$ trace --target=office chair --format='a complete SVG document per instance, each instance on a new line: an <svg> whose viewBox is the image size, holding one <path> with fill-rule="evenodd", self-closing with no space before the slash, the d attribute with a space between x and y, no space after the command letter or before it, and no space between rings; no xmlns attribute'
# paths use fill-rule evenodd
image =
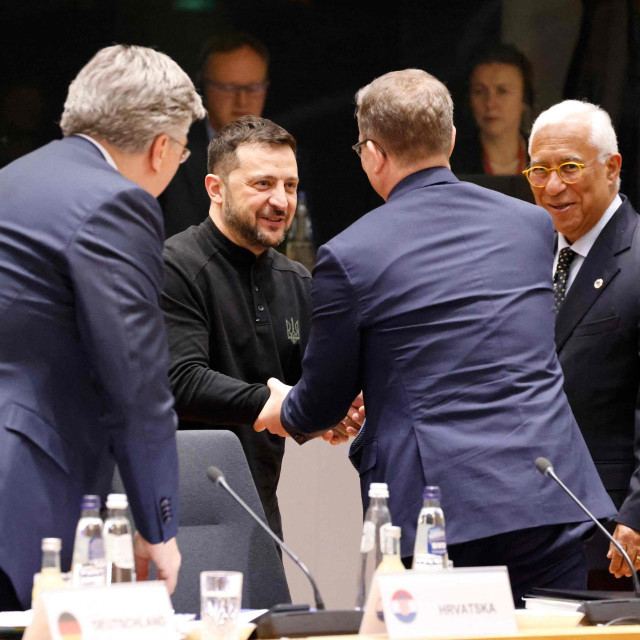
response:
<svg viewBox="0 0 640 640"><path fill-rule="evenodd" d="M223 489L212 484L206 474L208 466L213 465L222 470L228 483L253 510L265 521L264 513L240 441L233 433L223 430L177 431L179 466L180 521L177 539L183 559L176 590L171 598L175 611L179 613L200 612L199 575L202 570L234 570L243 572L242 608L268 608L275 604L291 602L283 566L274 542ZM117 470L114 479L114 491L124 492Z"/></svg>

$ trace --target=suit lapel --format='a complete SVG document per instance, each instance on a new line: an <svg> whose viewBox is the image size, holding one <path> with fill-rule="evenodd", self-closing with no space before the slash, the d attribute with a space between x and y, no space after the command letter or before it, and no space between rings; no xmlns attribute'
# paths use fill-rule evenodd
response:
<svg viewBox="0 0 640 640"><path fill-rule="evenodd" d="M557 315L555 327L555 336L556 348L559 353L575 328L581 321L587 312L606 289L620 270L617 257L622 252L629 249L638 217L633 211L627 199L622 204L600 234L583 263Z"/></svg>

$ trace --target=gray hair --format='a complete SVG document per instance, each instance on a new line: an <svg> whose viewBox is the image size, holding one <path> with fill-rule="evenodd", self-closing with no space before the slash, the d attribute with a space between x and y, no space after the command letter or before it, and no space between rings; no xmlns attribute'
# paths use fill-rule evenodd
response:
<svg viewBox="0 0 640 640"><path fill-rule="evenodd" d="M115 45L102 49L84 66L70 85L60 124L64 136L80 133L102 139L128 153L139 153L145 151L157 135L189 127L194 120L204 118L206 114L200 98L187 74L167 55L146 47L126 45Z"/></svg>
<svg viewBox="0 0 640 640"><path fill-rule="evenodd" d="M540 129L548 125L563 123L569 120L580 118L587 116L589 121L590 127L588 142L598 150L599 155L609 155L618 153L618 147L617 138L609 114L599 106L585 101L571 100L565 100L549 108L541 113L533 124L529 140L529 154L531 154L532 142L535 135Z"/></svg>
<svg viewBox="0 0 640 640"><path fill-rule="evenodd" d="M449 156L453 130L453 102L445 85L425 71L417 69L406 69L385 74L359 90L356 95L356 116L362 138L375 140L385 151L390 152L407 163L418 161L424 157L443 154Z"/></svg>

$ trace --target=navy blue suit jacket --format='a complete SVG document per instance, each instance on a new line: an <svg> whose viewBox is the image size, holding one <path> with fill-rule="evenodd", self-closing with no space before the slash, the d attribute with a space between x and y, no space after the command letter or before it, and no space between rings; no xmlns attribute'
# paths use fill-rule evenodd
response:
<svg viewBox="0 0 640 640"><path fill-rule="evenodd" d="M158 304L162 275L161 255L163 239L161 211L154 197L110 167L95 146L86 139L74 136L53 142L0 170L0 437L0 567L10 577L23 605L29 606L33 575L41 561L40 542L43 537L62 537L62 569L69 569L75 528L83 494L108 492L115 457L120 469L138 529L148 541L158 543L175 535L178 523L176 425L168 379L168 355L163 320Z"/></svg>
<svg viewBox="0 0 640 640"><path fill-rule="evenodd" d="M565 392L606 489L620 510L618 521L640 531L640 254L640 218L624 195L623 202L597 238L570 288L557 316L555 334L558 354L565 378Z"/></svg>
<svg viewBox="0 0 640 640"><path fill-rule="evenodd" d="M338 422L359 390L363 388L367 415L360 474L364 504L370 481L389 483L392 521L402 527L402 556L412 555L417 517L425 484L440 485L447 524L447 540L452 544L539 525L586 520L585 516L553 482L537 473L533 463L538 456L548 456L569 486L600 518L616 513L599 479L562 390L563 381L553 342L554 317L550 274L553 256L553 230L550 216L540 208L459 180L446 168L432 168L412 174L396 185L385 204L369 213L320 249L313 284L313 311L311 333L303 361L303 376L284 402L281 415L284 426L300 444Z"/></svg>

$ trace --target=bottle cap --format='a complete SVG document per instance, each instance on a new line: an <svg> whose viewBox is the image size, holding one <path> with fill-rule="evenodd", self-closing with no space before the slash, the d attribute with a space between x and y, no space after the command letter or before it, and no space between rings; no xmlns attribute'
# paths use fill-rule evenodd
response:
<svg viewBox="0 0 640 640"><path fill-rule="evenodd" d="M126 509L128 506L128 500L126 494L109 494L107 498L106 505L107 509Z"/></svg>
<svg viewBox="0 0 640 640"><path fill-rule="evenodd" d="M60 538L42 538L41 549L43 552L48 551L56 552L60 552L61 550L62 543Z"/></svg>
<svg viewBox="0 0 640 640"><path fill-rule="evenodd" d="M96 495L84 495L82 499L81 508L83 510L99 510L101 502L100 497Z"/></svg>
<svg viewBox="0 0 640 640"><path fill-rule="evenodd" d="M425 486L423 493L423 500L430 499L434 499L441 500L441 492L439 486Z"/></svg>
<svg viewBox="0 0 640 640"><path fill-rule="evenodd" d="M385 483L370 483L368 495L371 498L388 498L389 496L388 485Z"/></svg>
<svg viewBox="0 0 640 640"><path fill-rule="evenodd" d="M395 539L399 540L401 537L401 526L395 526L390 524L386 524L381 527L381 535L387 538L391 539Z"/></svg>

